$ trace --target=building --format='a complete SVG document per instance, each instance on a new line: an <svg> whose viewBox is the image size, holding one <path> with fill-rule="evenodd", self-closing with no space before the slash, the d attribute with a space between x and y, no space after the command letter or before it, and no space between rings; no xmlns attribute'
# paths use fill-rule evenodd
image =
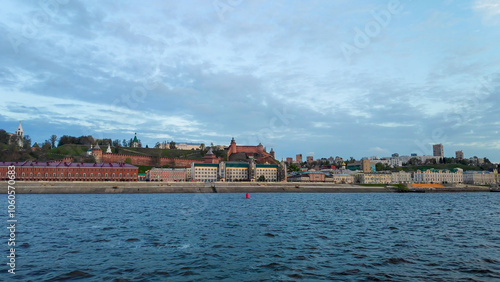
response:
<svg viewBox="0 0 500 282"><path fill-rule="evenodd" d="M247 162L251 159L254 159L256 163L262 164L266 163L279 164L274 158L274 151L268 153L260 142L257 146L238 146L233 137L227 152L227 157L228 161L243 161Z"/></svg>
<svg viewBox="0 0 500 282"><path fill-rule="evenodd" d="M464 155L463 151L456 151L455 154L455 158L458 160L462 160L464 159Z"/></svg>
<svg viewBox="0 0 500 282"><path fill-rule="evenodd" d="M458 168L457 169L447 170L435 170L437 169L418 170L413 173L413 183L430 184L454 184L463 183L463 170Z"/></svg>
<svg viewBox="0 0 500 282"><path fill-rule="evenodd" d="M390 184L392 181L392 174L388 173L359 173L354 176L357 183L364 184Z"/></svg>
<svg viewBox="0 0 500 282"><path fill-rule="evenodd" d="M467 184L480 185L488 185L496 183L496 177L495 173L487 171L467 171L463 173L463 183Z"/></svg>
<svg viewBox="0 0 500 282"><path fill-rule="evenodd" d="M221 167L221 170L226 170L221 172L225 176L224 181L232 182L237 181L250 181L250 177L249 172L250 165L249 163L239 162L227 162L224 164L226 165Z"/></svg>
<svg viewBox="0 0 500 282"><path fill-rule="evenodd" d="M196 163L192 163L191 172L192 179L195 181L209 182L220 181L234 182L245 181L259 181L263 175L263 180L267 182L286 181L286 165L283 163L279 165L273 164L257 164L253 161L249 162L230 162L221 162L218 164Z"/></svg>
<svg viewBox="0 0 500 282"><path fill-rule="evenodd" d="M312 156L307 156L306 159L307 163L310 164L314 161L314 157Z"/></svg>
<svg viewBox="0 0 500 282"><path fill-rule="evenodd" d="M152 181L175 182L182 182L187 181L188 178L187 173L187 169L183 168L171 169L173 168L152 168L152 169L146 172L146 177L145 177L147 181Z"/></svg>
<svg viewBox="0 0 500 282"><path fill-rule="evenodd" d="M408 172L402 171L398 171L400 172L393 172L391 175L391 183L396 184L400 184L411 183L412 181L412 174Z"/></svg>
<svg viewBox="0 0 500 282"><path fill-rule="evenodd" d="M191 176L192 180L196 181L207 182L214 182L219 180L219 164L196 163L192 163L191 168Z"/></svg>
<svg viewBox="0 0 500 282"><path fill-rule="evenodd" d="M201 144L183 143L178 143L180 144L176 144L176 148L182 150L200 150L200 148Z"/></svg>
<svg viewBox="0 0 500 282"><path fill-rule="evenodd" d="M337 184L350 184L354 183L354 178L352 175L346 174L331 174L331 176L329 177L327 176L325 180L327 183L331 178L331 182Z"/></svg>
<svg viewBox="0 0 500 282"><path fill-rule="evenodd" d="M279 170L279 166L274 164L256 164L255 167L255 180L259 180L261 176L263 176L266 182L275 182L279 180L279 174L280 176Z"/></svg>
<svg viewBox="0 0 500 282"><path fill-rule="evenodd" d="M443 145L441 144L437 144L433 145L433 156L438 157L444 157L444 152Z"/></svg>
<svg viewBox="0 0 500 282"><path fill-rule="evenodd" d="M215 155L212 150L212 148L210 148L208 152L202 158L204 163L210 163L214 164L219 163L219 160Z"/></svg>
<svg viewBox="0 0 500 282"><path fill-rule="evenodd" d="M18 146L22 148L24 144L24 132L21 123L21 119L19 122L18 128L16 130L15 134L17 138L17 142Z"/></svg>
<svg viewBox="0 0 500 282"><path fill-rule="evenodd" d="M370 173L375 171L376 170L372 170L370 160L368 159L363 159L361 162L361 168L364 174L365 173Z"/></svg>
<svg viewBox="0 0 500 282"><path fill-rule="evenodd" d="M131 147L136 148L140 147L139 146L139 141L137 137L137 133L135 133L131 146Z"/></svg>
<svg viewBox="0 0 500 282"><path fill-rule="evenodd" d="M91 163L46 162L0 162L0 179L7 180L8 166L15 166L16 176L16 181L138 181L138 168L129 164L117 163L107 163L103 164Z"/></svg>
<svg viewBox="0 0 500 282"><path fill-rule="evenodd" d="M286 158L286 163L289 165L293 163L293 158L289 157Z"/></svg>
<svg viewBox="0 0 500 282"><path fill-rule="evenodd" d="M297 154L296 157L296 163L298 163L300 165L302 162L302 154Z"/></svg>

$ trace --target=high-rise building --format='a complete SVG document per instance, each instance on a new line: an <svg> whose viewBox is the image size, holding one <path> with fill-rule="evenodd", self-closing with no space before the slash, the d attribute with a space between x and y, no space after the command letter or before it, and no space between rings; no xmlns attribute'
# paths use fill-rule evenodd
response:
<svg viewBox="0 0 500 282"><path fill-rule="evenodd" d="M361 166L363 173L369 173L373 172L372 167L371 169L371 164L369 159L363 159L361 162Z"/></svg>
<svg viewBox="0 0 500 282"><path fill-rule="evenodd" d="M456 151L456 159L458 160L462 160L464 159L464 155L463 151Z"/></svg>
<svg viewBox="0 0 500 282"><path fill-rule="evenodd" d="M435 144L437 145L433 145L433 156L442 157L444 157L444 152L443 145L441 144Z"/></svg>
<svg viewBox="0 0 500 282"><path fill-rule="evenodd" d="M297 154L296 157L296 162L300 164L301 162L302 164L302 154Z"/></svg>
<svg viewBox="0 0 500 282"><path fill-rule="evenodd" d="M314 161L314 157L312 156L307 156L306 159L308 164L312 163Z"/></svg>

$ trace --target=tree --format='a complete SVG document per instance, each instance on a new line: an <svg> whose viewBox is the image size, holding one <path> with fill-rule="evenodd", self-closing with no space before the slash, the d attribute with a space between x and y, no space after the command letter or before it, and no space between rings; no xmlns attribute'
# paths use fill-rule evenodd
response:
<svg viewBox="0 0 500 282"><path fill-rule="evenodd" d="M47 140L43 143L42 147L42 151L46 151L46 152L50 150L52 147L51 148L51 143Z"/></svg>
<svg viewBox="0 0 500 282"><path fill-rule="evenodd" d="M265 176L264 175L260 175L260 177L258 179L259 182L265 182L266 180Z"/></svg>
<svg viewBox="0 0 500 282"><path fill-rule="evenodd" d="M32 141L29 135L25 135L27 136L24 136L23 145L24 143L24 148L31 148L31 143Z"/></svg>
<svg viewBox="0 0 500 282"><path fill-rule="evenodd" d="M176 149L176 143L173 141L172 140L169 144L169 148L172 149Z"/></svg>
<svg viewBox="0 0 500 282"><path fill-rule="evenodd" d="M125 163L128 164L132 164L132 161L130 157L129 157L125 159Z"/></svg>
<svg viewBox="0 0 500 282"><path fill-rule="evenodd" d="M294 165L293 163L289 165L287 169L290 172L296 172L301 171L300 167L298 167L295 163Z"/></svg>
<svg viewBox="0 0 500 282"><path fill-rule="evenodd" d="M123 139L122 141L122 145L123 147L127 147L127 143L126 139Z"/></svg>
<svg viewBox="0 0 500 282"><path fill-rule="evenodd" d="M54 148L57 140L57 136L55 135L51 135L50 139L49 139L51 143L52 148Z"/></svg>
<svg viewBox="0 0 500 282"><path fill-rule="evenodd" d="M113 139L112 146L115 147L119 147L120 145L120 140L119 139L115 139L114 141Z"/></svg>

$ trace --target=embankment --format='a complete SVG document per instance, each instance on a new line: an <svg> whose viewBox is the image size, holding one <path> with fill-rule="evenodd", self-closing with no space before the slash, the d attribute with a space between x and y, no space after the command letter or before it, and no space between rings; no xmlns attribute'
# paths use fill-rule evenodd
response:
<svg viewBox="0 0 500 282"><path fill-rule="evenodd" d="M310 183L251 183L247 182L233 183L226 183L222 182L212 183L184 182L171 183L155 182L54 182L39 181L41 182L16 182L14 186L17 194L103 194L108 193L112 194L121 193L260 193L265 192L278 193L282 192L301 193L379 193L397 192L395 188L375 187L344 184ZM416 189L409 192L489 192L491 188L485 187L470 187L446 187L435 189ZM7 193L7 183L0 184L0 193Z"/></svg>

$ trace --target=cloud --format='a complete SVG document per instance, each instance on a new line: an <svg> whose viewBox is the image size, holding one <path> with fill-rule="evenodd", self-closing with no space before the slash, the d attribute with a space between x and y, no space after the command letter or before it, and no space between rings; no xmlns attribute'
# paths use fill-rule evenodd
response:
<svg viewBox="0 0 500 282"><path fill-rule="evenodd" d="M485 23L492 24L496 24L500 23L500 4L498 1L494 0L476 0L473 5L473 9L477 12L481 14Z"/></svg>

